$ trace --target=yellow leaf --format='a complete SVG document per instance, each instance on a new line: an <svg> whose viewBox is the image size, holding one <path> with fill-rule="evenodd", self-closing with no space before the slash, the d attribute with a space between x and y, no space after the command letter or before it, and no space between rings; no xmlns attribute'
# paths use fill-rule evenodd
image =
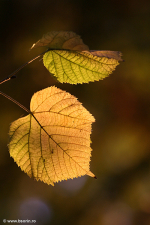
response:
<svg viewBox="0 0 150 225"><path fill-rule="evenodd" d="M96 176L89 170L89 165L91 154L90 139L91 129L91 125L95 120L93 116L89 113L75 97L70 94L55 87L50 87L34 94L31 100L30 106L31 114L17 120L11 124L9 133L10 137L9 151L11 156L21 169L31 177L33 177L37 180L40 180L48 184L54 185L54 183L59 181L77 177L84 175L88 175L92 177Z"/></svg>

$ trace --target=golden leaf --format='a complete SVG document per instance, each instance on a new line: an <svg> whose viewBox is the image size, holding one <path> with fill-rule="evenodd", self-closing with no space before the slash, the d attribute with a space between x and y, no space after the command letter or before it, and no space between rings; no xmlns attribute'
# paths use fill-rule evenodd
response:
<svg viewBox="0 0 150 225"><path fill-rule="evenodd" d="M49 87L34 94L31 100L30 106L31 114L17 120L11 124L9 133L10 137L9 151L11 156L21 169L31 177L33 177L37 180L40 180L48 184L54 185L54 183L59 181L77 177L84 175L88 175L92 177L96 176L89 170L89 165L91 154L90 139L91 129L91 125L95 120L93 116L89 113L75 97L70 94L55 87Z"/></svg>

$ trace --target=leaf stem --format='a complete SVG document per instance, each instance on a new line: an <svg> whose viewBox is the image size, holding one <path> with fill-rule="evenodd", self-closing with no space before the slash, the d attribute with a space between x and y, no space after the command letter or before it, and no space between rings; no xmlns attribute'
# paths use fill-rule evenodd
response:
<svg viewBox="0 0 150 225"><path fill-rule="evenodd" d="M30 114L33 114L29 111L31 110L29 110L24 106L11 97L0 91L0 94L4 96L5 97L19 106L19 107L23 109Z"/></svg>
<svg viewBox="0 0 150 225"><path fill-rule="evenodd" d="M47 50L41 53L37 56L24 64L12 73L2 80L0 81L0 85L1 84L13 78L15 78L15 76L14 75L27 65L29 64L44 54L48 51L50 50L48 48Z"/></svg>
<svg viewBox="0 0 150 225"><path fill-rule="evenodd" d="M48 136L50 136L44 128L36 118L33 113L20 103L11 97L4 93L0 91L0 94L8 99L17 105L28 113L32 115L39 125L45 132ZM53 139L52 140L57 144Z"/></svg>

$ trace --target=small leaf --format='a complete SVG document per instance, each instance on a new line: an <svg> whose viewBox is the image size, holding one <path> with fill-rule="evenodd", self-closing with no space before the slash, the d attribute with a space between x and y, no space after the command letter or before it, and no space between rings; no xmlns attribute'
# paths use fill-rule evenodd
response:
<svg viewBox="0 0 150 225"><path fill-rule="evenodd" d="M90 51L87 45L85 45L79 35L78 35L73 32L62 31L58 32L59 31L53 31L55 32L50 32L46 34L37 42L31 47L31 49L39 47L48 47L49 51L44 54L43 61L44 65L48 70L59 82L64 83L69 83L73 84L82 83L88 83L91 81L97 81L102 79L106 77L113 72L120 61L124 61L121 58L121 53L117 51L93 51L95 50Z"/></svg>
<svg viewBox="0 0 150 225"><path fill-rule="evenodd" d="M47 47L51 49L66 49L82 51L83 50L89 50L88 46L84 44L82 40L79 35L75 34L74 32L60 31L52 31L54 32L50 32L44 35L43 35L42 39L41 39L32 46L31 49L39 47Z"/></svg>
<svg viewBox="0 0 150 225"><path fill-rule="evenodd" d="M32 113L24 117L17 120L11 124L9 133L10 137L9 151L11 156L21 169L31 177L33 177L37 180L40 180L48 184L54 185L55 182L84 175L95 176L89 169L89 165L91 154L90 141L91 125L95 120L93 116L89 113L75 97L70 94L55 87L50 87L34 94L31 100L30 107Z"/></svg>
<svg viewBox="0 0 150 225"><path fill-rule="evenodd" d="M78 52L80 51L51 50L44 54L43 61L44 65L48 70L48 71L56 77L59 82L64 83L76 84L79 83L88 83L91 81L97 81L102 79L106 77L113 72L113 71L119 63L119 61L122 61L120 52L112 51L84 51Z"/></svg>

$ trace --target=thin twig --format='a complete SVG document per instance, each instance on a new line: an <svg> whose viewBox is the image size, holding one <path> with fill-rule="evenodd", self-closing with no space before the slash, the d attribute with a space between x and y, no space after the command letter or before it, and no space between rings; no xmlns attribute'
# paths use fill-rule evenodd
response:
<svg viewBox="0 0 150 225"><path fill-rule="evenodd" d="M37 56L31 60L27 62L20 67L8 76L2 80L0 81L0 85L1 84L15 77L14 75L27 65L29 64L44 54L48 51L50 50L48 48L47 50L41 53Z"/></svg>
<svg viewBox="0 0 150 225"><path fill-rule="evenodd" d="M31 111L29 110L24 106L14 99L6 94L0 91L1 96L2 95L17 105L28 113L32 115L39 125L45 132L50 138L50 135L48 133L40 123ZM52 140L55 142L53 139Z"/></svg>
<svg viewBox="0 0 150 225"><path fill-rule="evenodd" d="M2 95L8 99L16 104L30 114L33 114L29 111L31 110L29 110L24 106L11 97L0 91L1 96Z"/></svg>

